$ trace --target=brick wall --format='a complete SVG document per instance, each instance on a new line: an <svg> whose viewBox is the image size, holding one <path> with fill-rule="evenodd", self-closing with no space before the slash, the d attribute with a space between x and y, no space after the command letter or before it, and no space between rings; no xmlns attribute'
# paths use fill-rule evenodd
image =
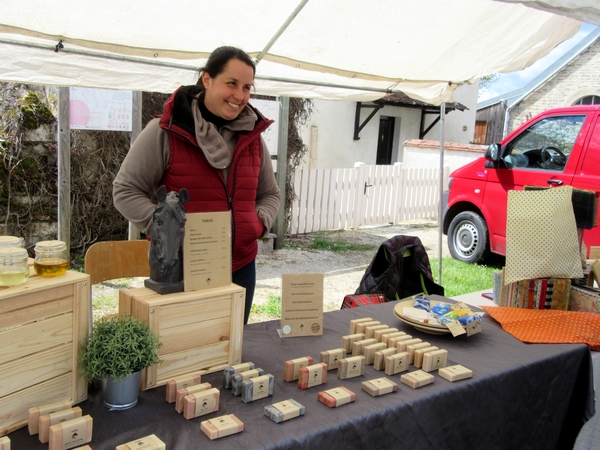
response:
<svg viewBox="0 0 600 450"><path fill-rule="evenodd" d="M532 117L543 111L553 108L569 106L582 97L592 95L600 95L600 40L598 40L582 54L526 98L512 110L509 122L509 131L513 130Z"/></svg>

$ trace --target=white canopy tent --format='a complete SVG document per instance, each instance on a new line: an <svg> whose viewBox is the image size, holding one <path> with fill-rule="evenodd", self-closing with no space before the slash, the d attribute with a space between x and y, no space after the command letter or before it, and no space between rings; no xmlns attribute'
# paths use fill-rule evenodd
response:
<svg viewBox="0 0 600 450"><path fill-rule="evenodd" d="M50 3L43 0L3 0L0 18L0 80L57 86L88 87L141 91L172 92L180 85L196 83L197 72L213 49L222 45L232 45L243 49L258 61L255 85L257 94L353 101L368 101L380 98L387 93L402 92L416 99L440 106L452 100L452 92L460 85L496 72L508 72L523 69L549 53L556 46L576 33L581 21L516 4L485 0L251 0L174 0L170 2L151 0L55 0ZM566 3L593 2L597 0L553 0ZM443 143L439 163L443 167Z"/></svg>
<svg viewBox="0 0 600 450"><path fill-rule="evenodd" d="M0 17L0 80L52 85L171 92L180 85L195 82L199 68L213 49L221 45L236 45L258 59L256 93L339 100L374 100L389 92L403 92L414 98L434 104L450 101L452 92L457 86L495 72L509 72L527 67L577 32L580 21L525 7L488 0L377 0L222 0L218 2L201 0L177 0L167 3L154 0L90 0L84 1L4 0ZM54 51L60 40L64 48Z"/></svg>

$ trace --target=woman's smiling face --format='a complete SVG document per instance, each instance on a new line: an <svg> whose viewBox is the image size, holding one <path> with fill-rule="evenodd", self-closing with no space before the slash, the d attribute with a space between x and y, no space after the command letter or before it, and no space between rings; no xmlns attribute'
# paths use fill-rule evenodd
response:
<svg viewBox="0 0 600 450"><path fill-rule="evenodd" d="M217 116L227 120L232 120L236 118L248 103L254 78L254 73L252 67L240 60L236 59L231 59L226 64L223 71L214 78L211 78L209 74L205 72L202 73L202 81L206 90L204 99L204 103L208 110Z"/></svg>

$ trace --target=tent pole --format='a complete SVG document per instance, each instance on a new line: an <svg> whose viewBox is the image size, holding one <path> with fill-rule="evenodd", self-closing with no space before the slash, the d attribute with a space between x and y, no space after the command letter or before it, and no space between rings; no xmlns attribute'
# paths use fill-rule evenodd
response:
<svg viewBox="0 0 600 450"><path fill-rule="evenodd" d="M132 91L132 130L130 140L130 144L132 145L142 130L142 91ZM128 240L137 240L141 238L140 230L130 222L128 224Z"/></svg>
<svg viewBox="0 0 600 450"><path fill-rule="evenodd" d="M283 248L283 243L285 231L285 211L287 164L288 130L289 112L289 105L290 101L289 97L281 96L279 99L280 105L278 122L279 126L278 135L277 163L276 180L281 193L281 203L273 228L276 235L275 242L275 249L279 250Z"/></svg>
<svg viewBox="0 0 600 450"><path fill-rule="evenodd" d="M440 104L440 118L441 122L440 129L440 151L439 174L439 194L438 217L438 284L442 285L442 249L443 211L444 206L443 203L443 192L444 188L443 184L444 162L445 129L445 103Z"/></svg>
<svg viewBox="0 0 600 450"><path fill-rule="evenodd" d="M70 250L70 220L71 216L70 199L70 104L70 92L69 87L60 87L58 94L58 107L59 111L58 120L58 184L57 188L58 192L58 239L66 243L68 253Z"/></svg>

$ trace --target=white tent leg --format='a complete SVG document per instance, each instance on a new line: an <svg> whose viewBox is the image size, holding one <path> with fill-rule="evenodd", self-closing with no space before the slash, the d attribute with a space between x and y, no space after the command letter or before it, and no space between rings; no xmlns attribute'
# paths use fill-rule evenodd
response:
<svg viewBox="0 0 600 450"><path fill-rule="evenodd" d="M444 188L443 184L444 162L445 126L445 103L440 104L440 117L441 121L440 130L440 148L439 183L438 229L438 277L437 281L439 285L442 285L442 245L443 223L443 192Z"/></svg>

